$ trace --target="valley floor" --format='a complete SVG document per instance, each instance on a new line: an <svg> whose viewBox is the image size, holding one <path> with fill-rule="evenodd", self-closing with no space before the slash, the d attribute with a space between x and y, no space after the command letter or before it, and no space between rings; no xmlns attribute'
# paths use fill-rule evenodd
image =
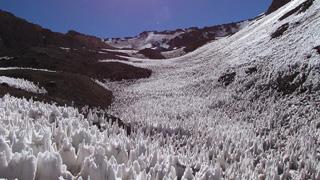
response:
<svg viewBox="0 0 320 180"><path fill-rule="evenodd" d="M109 123L107 118L91 111L86 119L73 107L62 107L5 96L0 101L0 116L2 120L0 126L0 173L4 178L37 179L77 178L98 180L111 179L230 179L320 179L320 62L320 55L315 48L320 45L320 1L315 1L303 12L297 11L283 20L278 19L303 4L304 0L294 0L274 13L257 19L235 35L218 40L182 57L173 59L156 61L131 58L123 63L150 69L153 73L150 78L117 82L105 81L105 86L114 92L115 100L108 112L131 124L132 130L130 135L116 125ZM286 28L276 38L270 35L284 27L284 23ZM104 132L97 128L94 124L102 125Z"/></svg>

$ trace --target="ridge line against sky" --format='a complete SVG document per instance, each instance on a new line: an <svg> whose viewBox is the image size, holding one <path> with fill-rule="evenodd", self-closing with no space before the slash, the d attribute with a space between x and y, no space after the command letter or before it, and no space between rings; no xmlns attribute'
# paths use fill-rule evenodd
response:
<svg viewBox="0 0 320 180"><path fill-rule="evenodd" d="M240 21L254 17L266 11L272 0L256 1L258 0L245 0L241 1L237 0L176 0L66 0L31 0L0 0L0 9L11 12L17 16L55 31L64 33L72 29L83 33L105 38L112 37L119 37L134 36L144 31L157 30L157 31L170 30L174 30L180 28L197 27L201 27Z"/></svg>

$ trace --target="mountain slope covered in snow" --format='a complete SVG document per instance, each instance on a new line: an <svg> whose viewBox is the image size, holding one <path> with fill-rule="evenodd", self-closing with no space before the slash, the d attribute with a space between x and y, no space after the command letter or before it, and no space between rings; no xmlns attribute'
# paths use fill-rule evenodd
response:
<svg viewBox="0 0 320 180"><path fill-rule="evenodd" d="M320 47L320 0L292 0L277 10L252 21L243 29L231 36L219 39L181 57L159 61L146 59L130 58L126 60L116 60L136 67L152 69L153 73L150 77L145 79L114 81L106 80L103 86L113 91L115 98L109 113L115 115L124 121L131 124L132 130L130 135L116 124L109 123L110 119L102 113L90 111L86 119L76 108L59 106L6 96L0 99L0 174L2 178L39 179L71 179L76 178L100 180L107 179L137 179L141 180L166 179L200 180L215 179L320 179Z"/></svg>
<svg viewBox="0 0 320 180"><path fill-rule="evenodd" d="M147 31L140 34L134 37L118 38L114 38L106 39L106 43L111 46L121 49L130 49L137 50L137 53L143 55L147 58L154 59L163 59L168 57L179 56L189 52L193 51L198 48L211 41L219 39L233 34L237 32L246 26L251 20L219 25L201 28L193 27L194 28L179 29L172 31L164 31L160 32L156 31ZM161 54L164 56L155 56L155 54ZM170 54L172 56L166 56L166 54Z"/></svg>

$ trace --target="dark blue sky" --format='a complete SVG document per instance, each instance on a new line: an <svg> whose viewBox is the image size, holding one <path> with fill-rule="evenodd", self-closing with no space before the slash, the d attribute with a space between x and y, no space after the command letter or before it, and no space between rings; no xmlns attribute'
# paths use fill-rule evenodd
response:
<svg viewBox="0 0 320 180"><path fill-rule="evenodd" d="M84 33L95 35L101 37L115 37L132 36L147 30L167 30L196 26L200 27L237 21L249 18L254 17L265 11L271 3L271 0L0 0L0 9L11 12L32 22L55 31L61 32L65 32L71 29Z"/></svg>

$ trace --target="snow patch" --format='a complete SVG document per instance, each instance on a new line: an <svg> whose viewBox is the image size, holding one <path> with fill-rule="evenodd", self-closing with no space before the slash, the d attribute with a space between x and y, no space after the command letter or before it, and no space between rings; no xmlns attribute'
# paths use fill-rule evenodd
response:
<svg viewBox="0 0 320 180"><path fill-rule="evenodd" d="M5 60L5 61L10 60L15 58L13 57L3 56L5 57L0 57L0 61Z"/></svg>
<svg viewBox="0 0 320 180"><path fill-rule="evenodd" d="M17 78L13 78L4 76L0 76L0 84L6 84L11 87L18 89L24 90L30 92L40 94L45 94L48 92L42 87L40 88L39 86L34 84L33 82L23 79Z"/></svg>
<svg viewBox="0 0 320 180"><path fill-rule="evenodd" d="M53 73L58 72L56 71L45 69L30 68L26 67L0 67L0 70L27 70L38 71L51 72Z"/></svg>

